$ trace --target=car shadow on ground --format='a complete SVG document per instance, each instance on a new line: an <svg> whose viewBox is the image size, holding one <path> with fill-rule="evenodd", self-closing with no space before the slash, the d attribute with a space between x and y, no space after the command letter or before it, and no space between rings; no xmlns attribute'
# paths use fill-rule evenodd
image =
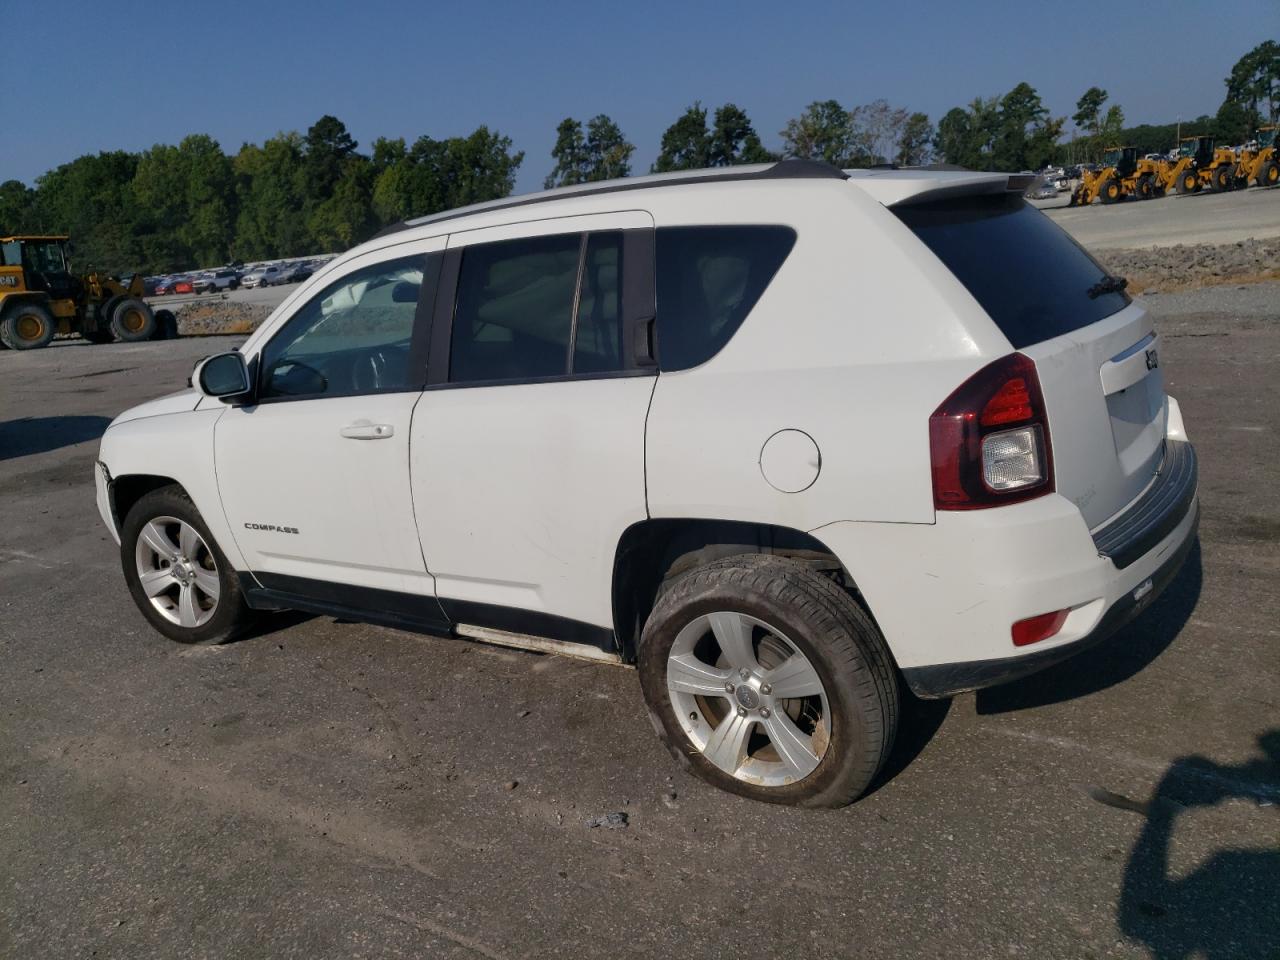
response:
<svg viewBox="0 0 1280 960"><path fill-rule="evenodd" d="M1103 690L1127 680L1147 667L1174 641L1190 618L1197 604L1202 586L1201 546L1197 539L1178 574L1158 599L1134 621L1093 649L1023 679L976 692L977 714L998 714L1071 700Z"/></svg>
<svg viewBox="0 0 1280 960"><path fill-rule="evenodd" d="M1170 863L1177 817L1196 807L1211 806L1233 799L1255 802L1280 821L1280 729L1274 729L1257 738L1262 756L1238 765L1219 764L1202 757L1190 756L1173 761L1146 804L1095 788L1090 795L1103 804L1142 815L1146 819L1127 863L1117 910L1118 925L1126 936L1144 945L1156 960L1182 960L1193 957L1209 960L1257 960L1279 956L1280 934L1280 845L1219 848L1189 872L1177 871ZM1261 833L1275 844L1277 822Z"/></svg>
<svg viewBox="0 0 1280 960"><path fill-rule="evenodd" d="M942 725L951 707L951 699L926 700L915 697L900 679L899 685L900 705L898 730L891 751L880 772L867 790L868 796L885 786L915 761L935 735Z"/></svg>
<svg viewBox="0 0 1280 960"><path fill-rule="evenodd" d="M8 460L33 454L47 452L101 437L110 422L110 418L99 416L76 415L66 416L23 418L0 422L0 460Z"/></svg>

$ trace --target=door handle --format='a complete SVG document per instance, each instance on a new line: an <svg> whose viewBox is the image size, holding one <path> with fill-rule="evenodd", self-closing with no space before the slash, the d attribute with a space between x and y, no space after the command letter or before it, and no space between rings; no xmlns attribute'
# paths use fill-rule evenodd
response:
<svg viewBox="0 0 1280 960"><path fill-rule="evenodd" d="M391 438L394 434L394 427L390 424L374 424L363 420L344 427L340 431L340 435L345 438L363 440L373 440Z"/></svg>

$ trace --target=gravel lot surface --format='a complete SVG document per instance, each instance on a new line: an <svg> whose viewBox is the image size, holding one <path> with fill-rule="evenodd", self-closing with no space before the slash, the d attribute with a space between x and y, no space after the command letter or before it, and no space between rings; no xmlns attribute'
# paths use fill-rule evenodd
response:
<svg viewBox="0 0 1280 960"><path fill-rule="evenodd" d="M1143 617L1097 651L1023 682L938 704L911 703L889 771L872 795L840 812L805 812L750 803L706 787L678 772L649 727L633 671L346 623L280 614L256 636L222 648L179 648L149 629L128 598L116 549L96 517L91 480L98 435L119 410L182 385L195 357L240 343L234 337L98 347L72 340L35 353L0 352L0 478L6 503L0 550L0 957L436 957L753 956L994 958L1280 958L1280 505L1274 489L1280 466L1280 283L1153 297L1165 343L1161 358L1202 458L1202 541L1175 583Z"/></svg>

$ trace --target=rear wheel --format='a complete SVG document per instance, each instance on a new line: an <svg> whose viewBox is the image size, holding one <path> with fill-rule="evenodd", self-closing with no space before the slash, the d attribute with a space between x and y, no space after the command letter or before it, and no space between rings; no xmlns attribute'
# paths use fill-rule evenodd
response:
<svg viewBox="0 0 1280 960"><path fill-rule="evenodd" d="M1199 181L1198 174L1192 170L1188 170L1179 175L1176 187L1178 194L1190 194L1196 192L1199 188Z"/></svg>
<svg viewBox="0 0 1280 960"><path fill-rule="evenodd" d="M158 340L176 339L178 335L176 317L172 311L165 309L155 311L155 331L151 339Z"/></svg>
<svg viewBox="0 0 1280 960"><path fill-rule="evenodd" d="M173 641L192 644L216 644L232 639L252 622L252 612L246 604L235 573L191 501L179 487L169 486L147 493L129 510L121 529L121 560L126 582L138 608L153 627Z"/></svg>
<svg viewBox="0 0 1280 960"><path fill-rule="evenodd" d="M1262 165L1256 176L1256 181L1259 186L1274 186L1280 183L1280 164L1274 161L1268 161Z"/></svg>
<svg viewBox="0 0 1280 960"><path fill-rule="evenodd" d="M889 655L873 622L841 587L800 563L768 556L750 555L730 558L690 571L660 597L645 627L639 650L639 677L654 726L672 754L695 775L720 788L758 800L811 807L833 807L850 803L866 790L888 755L897 729L898 693Z"/></svg>
<svg viewBox="0 0 1280 960"><path fill-rule="evenodd" d="M1138 179L1135 188L1135 194L1139 200L1146 200L1152 198L1154 191L1152 180L1149 176L1143 176Z"/></svg>
<svg viewBox="0 0 1280 960"><path fill-rule="evenodd" d="M1219 192L1224 192L1230 190L1233 184L1233 180L1232 171L1230 167L1223 165L1215 168L1211 171L1210 178L1210 185L1212 191Z"/></svg>
<svg viewBox="0 0 1280 960"><path fill-rule="evenodd" d="M1118 181L1114 179L1109 179L1102 184L1100 191L1100 196L1103 203L1109 204L1117 202L1122 196L1121 187Z"/></svg>
<svg viewBox="0 0 1280 960"><path fill-rule="evenodd" d="M118 303L114 310L111 323L111 328L117 339L126 342L137 342L151 339L157 327L155 317L148 305L137 298L126 298Z"/></svg>
<svg viewBox="0 0 1280 960"><path fill-rule="evenodd" d="M9 308L0 324L0 339L7 348L18 350L33 349L46 346L53 338L56 331L56 322L49 310L39 303L28 302L18 304Z"/></svg>

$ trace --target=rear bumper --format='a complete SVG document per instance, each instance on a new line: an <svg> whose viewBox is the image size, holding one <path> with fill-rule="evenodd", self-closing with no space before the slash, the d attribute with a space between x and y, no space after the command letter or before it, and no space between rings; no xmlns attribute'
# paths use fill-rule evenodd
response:
<svg viewBox="0 0 1280 960"><path fill-rule="evenodd" d="M920 697L943 697L1004 682L1059 662L1102 640L1139 612L1173 579L1195 540L1198 518L1196 454L1180 430L1170 430L1161 473L1124 513L1091 532L1075 504L1058 493L990 511L937 512L934 524L838 523L810 531L843 562L867 602L908 685ZM1060 610L1070 611L1057 634L1025 648L1012 645L1011 626L1020 620Z"/></svg>
<svg viewBox="0 0 1280 960"><path fill-rule="evenodd" d="M1111 604L1095 627L1080 638L1059 646L1014 657L916 667L903 670L904 678L917 697L940 698L1004 683L1026 676L1066 660L1106 640L1146 609L1176 576L1194 545L1200 507L1193 499L1190 508L1190 526L1182 541L1139 586Z"/></svg>

